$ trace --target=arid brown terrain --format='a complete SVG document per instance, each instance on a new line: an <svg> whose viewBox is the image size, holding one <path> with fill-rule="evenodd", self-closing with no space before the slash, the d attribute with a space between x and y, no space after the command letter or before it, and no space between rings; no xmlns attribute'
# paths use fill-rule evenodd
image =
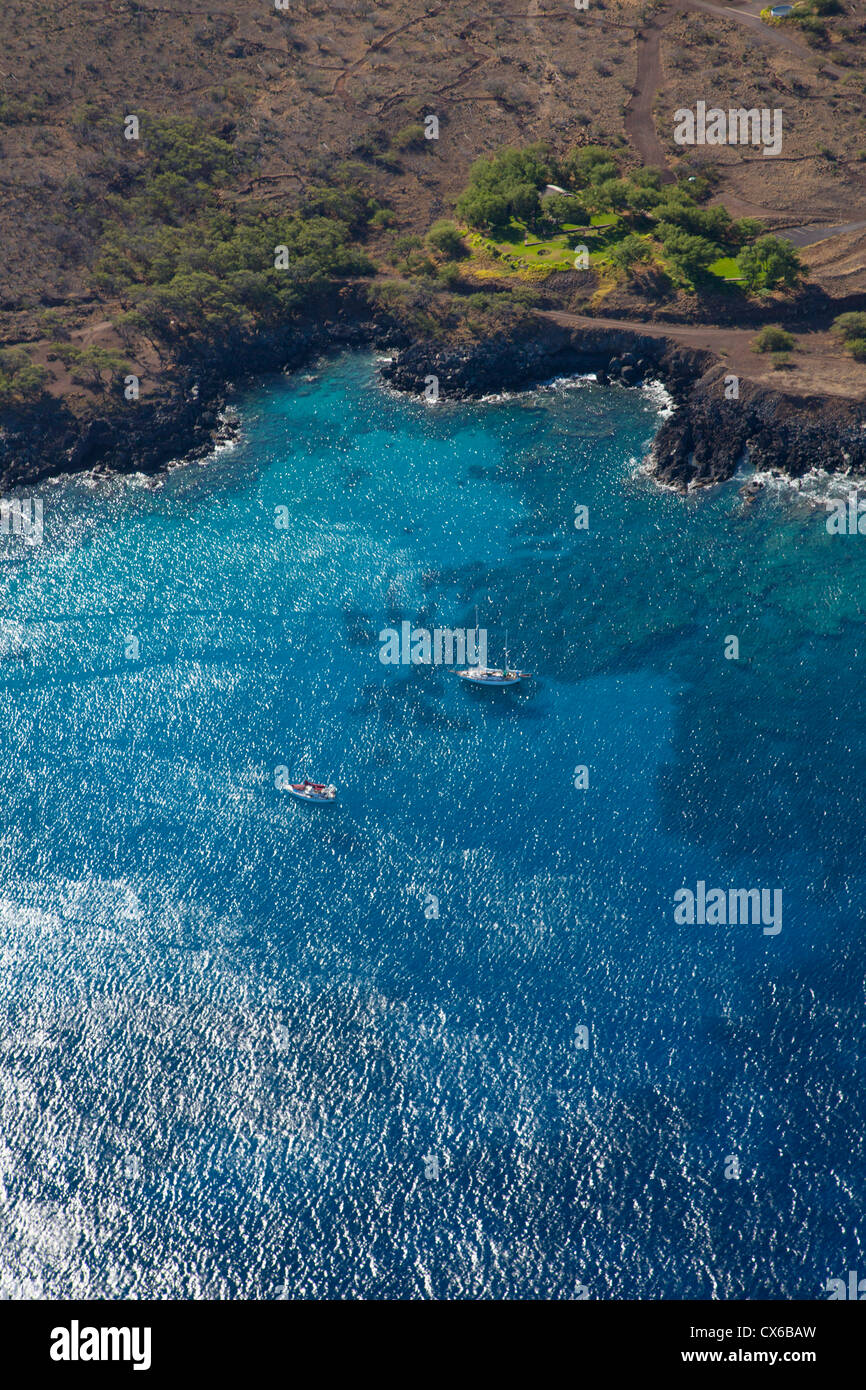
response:
<svg viewBox="0 0 866 1390"><path fill-rule="evenodd" d="M151 340L123 341L114 327L120 304L93 275L104 211L125 192L143 149L123 136L125 116L187 117L233 144L243 170L218 193L227 208L253 201L287 211L343 161L360 166L389 217L370 229L366 248L375 267L386 274L393 245L407 233L423 234L435 219L450 215L474 158L505 147L543 139L559 152L594 142L617 148L629 168L656 163L668 179L710 167L719 175L713 197L737 216L759 216L803 246L803 261L816 285L849 307L866 288L865 2L844 0L819 33L765 24L758 3L714 4L698 0L590 0L583 11L568 0L525 0L485 9L460 3L291 0L283 11L270 0L158 4L147 0L7 0L0 15L0 150L2 154L0 344L25 346L53 395L86 405L100 388L76 378L51 348L58 335L81 347L96 344L123 354L142 377L142 393L158 391L172 353ZM678 146L673 139L675 111L701 100L722 106L779 108L784 114L784 149L771 159L749 146ZM852 361L828 333L829 320L800 342L789 375L797 390L866 396L866 365ZM703 334L744 373L761 381L771 368L747 349L748 327L720 326ZM654 316L654 306L623 290L607 296L602 313L626 321ZM439 120L439 139L415 141L400 135L430 114ZM667 323L666 334L687 344L696 330ZM568 291L547 308L586 309Z"/></svg>

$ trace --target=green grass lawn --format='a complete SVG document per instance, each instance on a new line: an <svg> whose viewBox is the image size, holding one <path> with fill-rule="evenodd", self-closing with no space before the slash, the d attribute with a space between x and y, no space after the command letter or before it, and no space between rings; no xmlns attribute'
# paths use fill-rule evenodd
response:
<svg viewBox="0 0 866 1390"><path fill-rule="evenodd" d="M506 237L502 239L487 238L477 233L470 234L468 240L473 250L491 255L502 265L502 271L548 273L552 271L573 268L574 253L571 249L575 240L574 232L566 232L548 239L541 239L528 232L522 225L512 222Z"/></svg>
<svg viewBox="0 0 866 1390"><path fill-rule="evenodd" d="M573 264L573 254L568 236L559 236L546 241L532 240L524 244L502 243L489 243L504 261L518 269L542 269L546 271L571 268Z"/></svg>
<svg viewBox="0 0 866 1390"><path fill-rule="evenodd" d="M504 236L494 239L475 232L468 233L467 239L477 259L493 258L497 268L478 266L477 273L483 277L513 273L537 280L554 271L574 270L575 247L585 245L589 253L589 263L601 273L612 268L610 252L631 230L629 223L618 214L597 214L592 216L590 226L565 225L561 233L549 238L541 238L528 231L524 225L513 220ZM709 274L734 288L740 279L739 268L734 257L724 256L709 265ZM673 269L646 234L646 239L651 245L653 261L675 276Z"/></svg>
<svg viewBox="0 0 866 1390"><path fill-rule="evenodd" d="M565 224L561 233L549 238L541 238L528 231L525 226L513 220L505 236L500 239L489 238L477 233L470 233L467 238L473 250L487 254L499 262L502 271L529 275L535 277L557 271L574 269L574 248L585 243L591 264L601 268L607 263L609 246L619 240L625 229L621 219L615 214L593 215L590 225Z"/></svg>
<svg viewBox="0 0 866 1390"><path fill-rule="evenodd" d="M733 257L723 257L712 263L708 266L709 273L719 278L730 281L736 281L741 279L738 263Z"/></svg>

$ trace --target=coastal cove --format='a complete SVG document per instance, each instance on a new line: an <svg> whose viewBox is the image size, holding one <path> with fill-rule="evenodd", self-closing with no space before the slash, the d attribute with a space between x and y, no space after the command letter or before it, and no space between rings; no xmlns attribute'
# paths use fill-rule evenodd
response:
<svg viewBox="0 0 866 1390"><path fill-rule="evenodd" d="M726 351L713 350L709 343L753 338L743 330L649 322L642 324L591 319L559 310L528 312L513 331L478 341L423 340L399 312L370 304L362 286L350 286L325 298L308 320L237 339L192 340L154 398L113 406L101 415L77 418L63 401L46 399L5 412L0 437L0 478L6 487L25 487L44 478L79 472L157 472L178 460L204 457L215 444L232 438L233 426L224 409L234 390L273 370L297 371L323 353L370 346L395 357L382 368L385 379L403 391L422 397L432 376L440 393L453 400L475 399L504 390L527 389L564 374L594 373L602 384L613 379L627 385L657 379L670 392L675 408L652 445L651 463L658 480L681 491L730 479L746 456L758 470L771 470L796 478L816 470L866 476L866 403L854 393L828 394L806 388L754 377L757 370L748 360L734 400L726 398L732 368ZM799 311L805 323L823 304L811 304L807 295Z"/></svg>
<svg viewBox="0 0 866 1390"><path fill-rule="evenodd" d="M570 0L478 7L461 0L248 0L61 4L13 0L0 9L0 738L0 1289L9 1345L40 1374L153 1374L158 1382L285 1374L286 1321L310 1303L581 1303L581 1348L627 1373L741 1363L847 1372L856 1344L823 1303L866 1300L866 976L863 923L866 894L866 0Z"/></svg>
<svg viewBox="0 0 866 1390"><path fill-rule="evenodd" d="M195 461L161 471L93 472L43 479L42 544L3 536L0 704L8 751L2 770L3 1037L3 1298L816 1298L846 1270L862 1268L860 1145L865 1121L859 910L865 885L866 731L850 714L859 696L866 558L857 538L830 535L817 500L781 485L746 503L739 474L687 498L659 485L642 461L672 435L671 399L701 364L651 338L591 337L545 321L537 338L481 359L436 357L406 342L387 358L310 339L303 367L232 392L233 438ZM477 613L495 663L505 648L534 677L512 692L464 689L448 664L382 664L382 631L473 629ZM336 806L302 806L280 791L279 768L335 783ZM586 379L632 348L650 365L640 386ZM196 411L225 405L202 370ZM439 368L443 390L435 406L423 401L423 376ZM704 885L739 910L704 912ZM678 909L685 888L696 895L694 921Z"/></svg>

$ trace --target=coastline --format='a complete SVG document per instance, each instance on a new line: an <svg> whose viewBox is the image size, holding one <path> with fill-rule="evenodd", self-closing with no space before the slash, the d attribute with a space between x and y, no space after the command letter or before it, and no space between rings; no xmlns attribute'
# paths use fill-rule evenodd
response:
<svg viewBox="0 0 866 1390"><path fill-rule="evenodd" d="M654 437L649 472L661 483L681 492L730 480L746 456L758 471L780 473L795 479L821 468L828 473L866 473L866 402L819 395L802 396L771 389L743 378L738 399L725 399L726 364L710 350L685 347L669 338L621 328L570 329L549 317L536 339L490 342L473 352L464 348L436 350L417 343L402 352L381 373L393 386L420 394L427 376L436 375L441 394L473 399L497 390L526 388L557 375L594 372L602 385L614 381L630 386L657 379L670 394L675 407Z"/></svg>
<svg viewBox="0 0 866 1390"><path fill-rule="evenodd" d="M441 398L476 399L503 391L527 389L555 376L594 373L601 384L637 385L657 379L670 394L674 408L653 439L648 471L662 484L682 493L729 480L746 457L758 472L775 472L797 479L817 469L830 473L866 474L866 401L818 394L800 395L742 378L737 399L725 399L727 364L711 349L684 345L665 335L665 324L607 326L600 318L590 326L565 323L569 316L536 310L518 332L503 332L481 341L450 339L426 342L394 312L373 306L357 286L346 286L306 320L264 330L251 339L193 344L166 379L161 395L80 418L62 401L45 396L0 418L0 474L5 488L20 487L50 477L84 471L155 473L180 462L202 457L234 436L234 424L223 415L229 387L264 372L297 370L321 354L347 348L396 348L396 355L382 364L379 375L393 388L421 396L433 376Z"/></svg>

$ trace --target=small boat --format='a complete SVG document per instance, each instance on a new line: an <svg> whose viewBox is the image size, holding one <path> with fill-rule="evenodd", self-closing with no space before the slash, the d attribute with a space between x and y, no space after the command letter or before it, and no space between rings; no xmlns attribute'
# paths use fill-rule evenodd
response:
<svg viewBox="0 0 866 1390"><path fill-rule="evenodd" d="M531 673L513 670L509 668L486 668L478 667L462 670L457 672L458 677L470 684L490 686L508 686L517 684L522 680L530 678Z"/></svg>
<svg viewBox="0 0 866 1390"><path fill-rule="evenodd" d="M304 801L322 803L331 803L336 800L337 790L334 785L318 783L306 778L302 782L295 784L289 784L287 790L296 797Z"/></svg>

